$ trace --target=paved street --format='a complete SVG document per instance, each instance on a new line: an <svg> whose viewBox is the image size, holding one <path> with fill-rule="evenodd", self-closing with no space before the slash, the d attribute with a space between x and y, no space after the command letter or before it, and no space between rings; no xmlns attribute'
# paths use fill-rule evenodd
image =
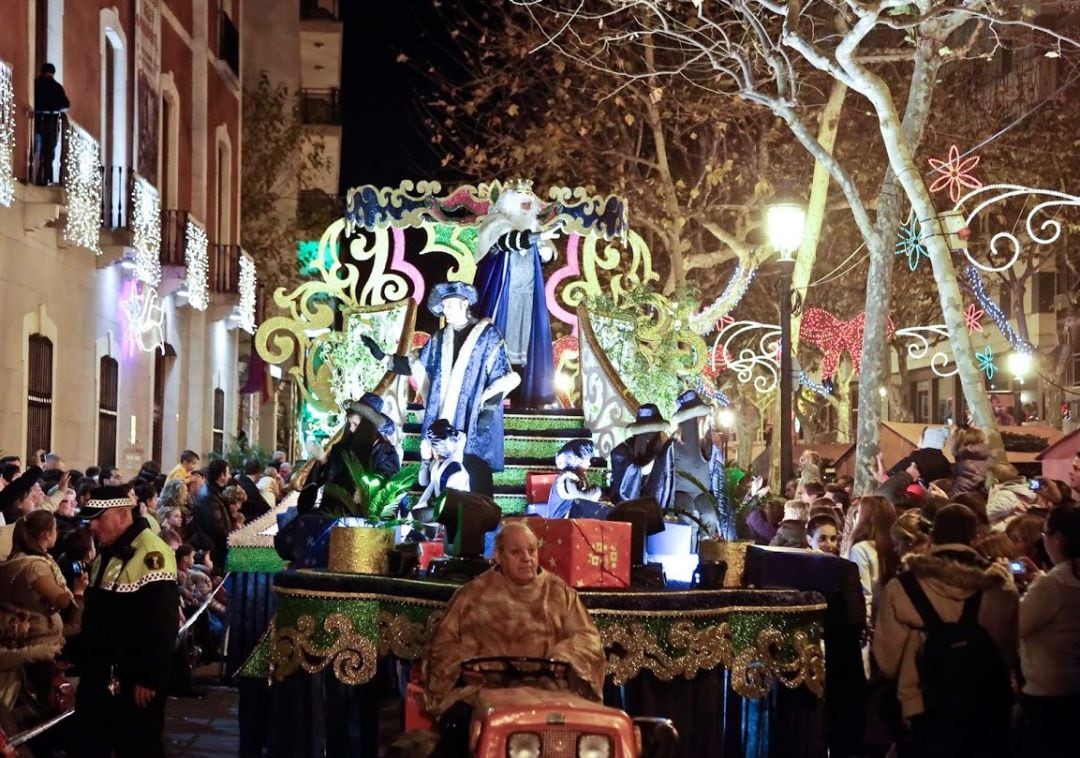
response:
<svg viewBox="0 0 1080 758"><path fill-rule="evenodd" d="M239 735L237 717L238 698L237 690L225 687L209 687L207 696L202 698L170 698L166 712L165 746L167 755L176 758L208 758L212 756L227 756L234 758L239 752Z"/></svg>

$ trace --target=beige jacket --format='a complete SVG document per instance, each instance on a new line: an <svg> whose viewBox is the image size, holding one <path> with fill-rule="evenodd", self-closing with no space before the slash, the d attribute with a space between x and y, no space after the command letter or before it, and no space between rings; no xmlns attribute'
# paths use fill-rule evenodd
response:
<svg viewBox="0 0 1080 758"><path fill-rule="evenodd" d="M946 544L932 548L929 554L908 556L903 569L914 573L941 619L946 622L955 622L960 618L964 601L977 592L984 592L979 611L979 621L997 645L1008 668L1015 671L1017 660L1018 594L1011 576L1003 565L988 563L970 547L958 544ZM883 676L897 682L897 693L904 718L910 718L923 712L924 708L915 657L926 639L923 622L898 579L893 579L884 587L872 646L874 657Z"/></svg>

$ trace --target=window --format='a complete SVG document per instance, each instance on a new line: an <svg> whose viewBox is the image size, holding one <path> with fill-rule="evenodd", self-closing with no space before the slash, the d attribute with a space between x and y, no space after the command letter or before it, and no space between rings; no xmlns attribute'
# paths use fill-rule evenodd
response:
<svg viewBox="0 0 1080 758"><path fill-rule="evenodd" d="M225 396L223 389L218 388L214 390L213 401L213 417L212 446L213 452L223 456L224 452Z"/></svg>
<svg viewBox="0 0 1080 758"><path fill-rule="evenodd" d="M231 140L225 125L218 125L216 132L216 177L213 208L214 218L214 234L219 244L232 244L233 221L232 208L232 155Z"/></svg>
<svg viewBox="0 0 1080 758"><path fill-rule="evenodd" d="M29 339L28 363L27 426L27 461L38 450L50 451L51 447L51 435L53 379L53 342L42 334L33 334Z"/></svg>
<svg viewBox="0 0 1080 758"><path fill-rule="evenodd" d="M165 352L155 351L154 358L153 408L152 441L151 460L162 462L164 406L166 373L167 367Z"/></svg>
<svg viewBox="0 0 1080 758"><path fill-rule="evenodd" d="M108 356L100 358L99 375L98 432L97 463L102 466L111 466L116 464L118 409L118 361Z"/></svg>
<svg viewBox="0 0 1080 758"><path fill-rule="evenodd" d="M930 393L930 381L921 381L916 383L915 392L915 423L930 423L930 408L931 404Z"/></svg>

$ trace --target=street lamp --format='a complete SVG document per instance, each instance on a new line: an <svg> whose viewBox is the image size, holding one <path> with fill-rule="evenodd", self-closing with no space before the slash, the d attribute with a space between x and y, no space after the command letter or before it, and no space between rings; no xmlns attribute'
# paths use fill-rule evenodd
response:
<svg viewBox="0 0 1080 758"><path fill-rule="evenodd" d="M1025 378L1030 372L1033 360L1030 352L1018 351L1014 351L1008 356L1007 365L1009 372L1022 384Z"/></svg>
<svg viewBox="0 0 1080 758"><path fill-rule="evenodd" d="M731 430L735 424L735 414L731 409L724 407L718 413L717 417L721 427L722 445L722 451L724 464L726 465L728 461L728 442Z"/></svg>
<svg viewBox="0 0 1080 758"><path fill-rule="evenodd" d="M780 422L779 426L780 444L780 492L793 475L792 402L793 398L792 375L792 345L791 330L792 298L791 285L795 260L794 255L803 240L806 213L802 201L790 191L779 191L768 205L766 211L766 229L770 245L777 251L780 270L779 289L781 341L780 362Z"/></svg>

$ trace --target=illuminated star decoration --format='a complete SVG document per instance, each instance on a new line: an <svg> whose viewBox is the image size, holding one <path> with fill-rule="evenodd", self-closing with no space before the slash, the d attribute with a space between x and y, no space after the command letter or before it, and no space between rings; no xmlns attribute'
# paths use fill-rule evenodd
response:
<svg viewBox="0 0 1080 758"><path fill-rule="evenodd" d="M993 361L994 358L991 346L988 345L983 352L976 351L975 356L978 362L979 370L984 372L988 380L992 380L996 371L996 367Z"/></svg>
<svg viewBox="0 0 1080 758"><path fill-rule="evenodd" d="M811 308L804 313L800 333L802 338L820 349L823 354L821 366L821 375L823 379L829 379L836 375L841 358L846 352L850 357L853 371L857 374L860 369L862 344L864 331L865 312L847 321L842 321L823 309ZM890 316L887 326L887 336L891 336L894 330L894 325Z"/></svg>
<svg viewBox="0 0 1080 758"><path fill-rule="evenodd" d="M932 193L947 189L954 204L960 199L963 188L976 189L982 187L982 182L969 173L979 164L981 156L973 155L961 160L958 147L952 144L949 151L948 161L943 161L936 158L929 158L929 163L934 172L940 174L929 188Z"/></svg>
<svg viewBox="0 0 1080 758"><path fill-rule="evenodd" d="M895 247L895 255L907 255L909 270L916 271L921 257L928 257L928 251L921 241L921 229L918 221L912 213L908 221L899 227L898 240Z"/></svg>
<svg viewBox="0 0 1080 758"><path fill-rule="evenodd" d="M964 314L966 326L969 334L976 332L983 333L984 329L981 323L982 318L985 314L984 310L980 309L974 304L969 304Z"/></svg>

